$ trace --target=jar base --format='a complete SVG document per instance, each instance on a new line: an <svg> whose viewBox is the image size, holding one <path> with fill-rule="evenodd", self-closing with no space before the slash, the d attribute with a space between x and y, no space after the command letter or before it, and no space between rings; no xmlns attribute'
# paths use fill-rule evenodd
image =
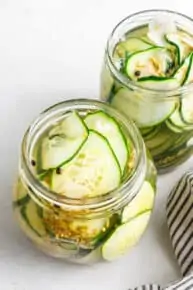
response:
<svg viewBox="0 0 193 290"><path fill-rule="evenodd" d="M166 174L173 171L178 167L189 159L193 154L193 146L192 146L188 148L185 146L183 147L177 151L176 150L172 152L172 151L166 154L158 156L159 157L154 157L154 162L159 175Z"/></svg>

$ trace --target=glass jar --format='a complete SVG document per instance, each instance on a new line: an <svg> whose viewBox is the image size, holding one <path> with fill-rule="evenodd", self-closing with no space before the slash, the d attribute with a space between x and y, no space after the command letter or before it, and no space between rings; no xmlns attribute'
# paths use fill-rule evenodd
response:
<svg viewBox="0 0 193 290"><path fill-rule="evenodd" d="M13 206L16 218L25 235L39 248L47 254L56 257L63 258L68 261L79 263L92 263L101 259L108 260L113 260L123 254L130 248L136 244L145 230L148 223L153 206L156 188L156 171L150 155L146 151L142 138L134 123L123 116L117 111L105 103L99 101L78 99L57 104L44 111L32 124L24 135L22 143L18 179L15 185ZM70 112L76 110L82 117L89 113L100 110L105 112L117 120L125 134L129 139L132 145L131 149L133 167L129 173L127 172L124 179L118 188L104 195L85 199L72 198L59 194L44 186L34 173L33 166L37 166L31 160L31 153L40 135L49 127L65 117Z"/></svg>
<svg viewBox="0 0 193 290"><path fill-rule="evenodd" d="M188 32L193 31L193 20L186 16L175 12L163 10L148 10L131 15L124 19L115 27L110 36L107 43L101 77L101 99L108 102L113 106L129 117L134 120L141 132L147 147L152 155L156 166L159 172L166 172L185 161L192 155L193 151L193 84L184 85L176 89L167 89L167 86L161 89L154 86L152 89L146 88L141 86L140 82L133 81L126 76L124 71L117 64L117 55L115 55L117 44L129 37L141 38L141 33L147 31L149 23L156 19L162 18L168 21L173 20L178 30ZM146 43L147 39L142 37L144 49L148 48L150 43ZM185 120L185 110L189 112L190 121ZM184 105L184 117L181 113ZM119 53L123 53L121 50Z"/></svg>

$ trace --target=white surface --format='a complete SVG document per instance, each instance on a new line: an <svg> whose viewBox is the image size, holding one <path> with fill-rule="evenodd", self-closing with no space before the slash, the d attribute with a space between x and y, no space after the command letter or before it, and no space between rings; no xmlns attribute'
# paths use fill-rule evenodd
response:
<svg viewBox="0 0 193 290"><path fill-rule="evenodd" d="M160 177L156 206L148 231L135 249L122 259L111 264L104 263L95 265L91 267L83 267L65 264L64 262L48 258L35 249L20 232L12 217L11 202L12 186L17 167L19 144L25 129L35 116L44 108L65 98L78 97L97 97L99 81L99 75L106 39L111 30L118 21L126 15L139 10L151 8L161 8L174 9L189 14L192 9L192 0L180 1L151 1L136 1L122 0L117 1L109 0L52 0L0 0L0 94L1 98L0 117L0 147L1 157L0 168L1 172L0 179L0 290L59 290L63 289L70 290L123 290L133 286L152 281L165 284L179 277L179 270L174 259L172 252L165 221L165 203L167 195L174 184L184 171L191 166L192 159L186 164L170 174Z"/></svg>

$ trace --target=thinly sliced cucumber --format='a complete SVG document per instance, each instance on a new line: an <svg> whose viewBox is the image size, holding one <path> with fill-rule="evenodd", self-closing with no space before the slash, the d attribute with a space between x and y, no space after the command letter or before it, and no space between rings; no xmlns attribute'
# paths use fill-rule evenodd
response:
<svg viewBox="0 0 193 290"><path fill-rule="evenodd" d="M128 158L128 150L127 141L124 136L122 130L116 120L111 117L102 111L90 114L85 118L85 122L88 128L96 131L102 134L109 142L119 162L122 172L123 174Z"/></svg>
<svg viewBox="0 0 193 290"><path fill-rule="evenodd" d="M18 179L17 183L15 187L13 206L15 207L16 206L24 206L28 201L29 203L30 197L31 196L29 196L26 188L23 184L21 180L22 179Z"/></svg>
<svg viewBox="0 0 193 290"><path fill-rule="evenodd" d="M173 42L173 40L169 38L171 37L166 34L165 36L165 40L166 40L168 46L171 46L171 50L173 51L174 55L175 65L177 65L177 66L181 64L181 57L180 50L177 44L178 43Z"/></svg>
<svg viewBox="0 0 193 290"><path fill-rule="evenodd" d="M24 196L24 197L14 201L13 204L14 208L16 206L23 206L28 203L30 199L29 195L28 195Z"/></svg>
<svg viewBox="0 0 193 290"><path fill-rule="evenodd" d="M150 131L146 133L144 133L143 128L140 130L144 139L147 140L151 139L159 132L160 126L159 125L154 127L151 127L151 131Z"/></svg>
<svg viewBox="0 0 193 290"><path fill-rule="evenodd" d="M174 74L173 77L174 78L178 81L181 86L186 82L187 77L190 66L190 62L192 62L192 54L190 54L187 58L186 57L180 66Z"/></svg>
<svg viewBox="0 0 193 290"><path fill-rule="evenodd" d="M102 234L103 236L107 227L108 229L109 225L109 220L105 218L100 218L102 219L83 220L75 220L71 222L69 222L69 230L76 235L78 235L82 237L83 239L87 240L94 239L94 242L97 242L98 238L99 240Z"/></svg>
<svg viewBox="0 0 193 290"><path fill-rule="evenodd" d="M175 133L182 133L183 131L184 130L180 127L179 127L172 123L170 119L166 120L166 123L167 127Z"/></svg>
<svg viewBox="0 0 193 290"><path fill-rule="evenodd" d="M169 122L167 125L174 131L183 130L181 129L188 130L192 130L193 128L193 94L184 94L180 100L180 104L170 117ZM182 84L185 85L191 83L193 80L193 53L192 53L185 59L184 63L185 71L186 71L184 79ZM179 76L181 73L179 68L179 70ZM181 69L183 66L182 64Z"/></svg>
<svg viewBox="0 0 193 290"><path fill-rule="evenodd" d="M168 144L172 143L171 136L171 132L164 126L160 126L160 128L157 134L151 139L146 140L146 144L149 149L152 150L156 148L160 148L167 145Z"/></svg>
<svg viewBox="0 0 193 290"><path fill-rule="evenodd" d="M149 39L147 35L141 35L141 32L140 35L137 37L140 37L140 39L150 44L152 45L150 46L155 46L155 44ZM145 33L145 32L144 31L144 33Z"/></svg>
<svg viewBox="0 0 193 290"><path fill-rule="evenodd" d="M142 77L145 77L153 75L156 76L164 76L166 73L168 68L168 64L172 62L173 61L171 57L170 53L166 48L160 47L153 47L143 51L137 52L128 57L126 64L126 72L129 77L133 80L137 80Z"/></svg>
<svg viewBox="0 0 193 290"><path fill-rule="evenodd" d="M181 100L181 104L180 111L183 121L186 122L187 125L191 125L191 128L193 128L193 93L191 94L183 96L185 97Z"/></svg>
<svg viewBox="0 0 193 290"><path fill-rule="evenodd" d="M111 101L116 93L117 89L116 90L116 86L114 82L113 84L107 98L105 99L104 100L108 102L112 102Z"/></svg>
<svg viewBox="0 0 193 290"><path fill-rule="evenodd" d="M136 91L132 91L122 88L118 92L114 97L111 102L112 106L118 109L127 116L133 119L137 124L141 128L145 127L149 127L157 125L161 123L170 116L175 109L176 104L174 100L166 100L165 102L161 101L149 101L148 96L140 94Z"/></svg>
<svg viewBox="0 0 193 290"><path fill-rule="evenodd" d="M148 37L154 44L162 46L165 46L166 42L165 38L165 34L170 33L176 32L177 30L177 29L174 22L167 17L165 18L161 17L157 17L152 21L150 21L149 25L148 34L147 32Z"/></svg>
<svg viewBox="0 0 193 290"><path fill-rule="evenodd" d="M138 81L142 87L143 86L145 88L155 90L165 91L170 90L176 89L179 87L179 83L175 78L159 77L154 76L151 76L147 77L139 78Z"/></svg>
<svg viewBox="0 0 193 290"><path fill-rule="evenodd" d="M181 99L180 113L182 120L185 124L190 125L190 129L192 129L193 123L193 93L188 93L190 94L184 94ZM184 82L184 86L193 82L193 53L191 53L189 57L190 60L186 76Z"/></svg>
<svg viewBox="0 0 193 290"><path fill-rule="evenodd" d="M150 183L147 181L145 181L142 186L136 197L125 207L122 213L122 217L121 219L122 223L124 223L135 217L140 214L153 208L154 198L154 190Z"/></svg>
<svg viewBox="0 0 193 290"><path fill-rule="evenodd" d="M123 87L122 84L115 80L113 84L109 93L108 97L105 99L104 100L110 103L111 103L111 101L114 97L114 96L119 90L119 89Z"/></svg>
<svg viewBox="0 0 193 290"><path fill-rule="evenodd" d="M43 221L39 215L38 213L38 209L37 205L32 201L34 200L30 200L27 204L23 206L21 210L21 214L23 217L23 218L28 225L34 232L35 233L40 237L45 236L46 234L46 230Z"/></svg>
<svg viewBox="0 0 193 290"><path fill-rule="evenodd" d="M172 115L171 115L169 119L171 123L175 125L175 126L179 128L183 128L187 126L186 122L185 124L181 117L180 112L179 114L179 109L176 109Z"/></svg>
<svg viewBox="0 0 193 290"><path fill-rule="evenodd" d="M64 121L62 121L59 125L55 127L49 132L49 136L44 138L42 142L42 169L46 169L55 168L68 161L74 156L75 156L80 149L83 144L88 136L88 131L82 120L76 112L72 112Z"/></svg>
<svg viewBox="0 0 193 290"><path fill-rule="evenodd" d="M150 132L151 134L153 130L154 132L154 127L148 127L146 128L142 128L141 131L142 135L145 136L150 134Z"/></svg>
<svg viewBox="0 0 193 290"><path fill-rule="evenodd" d="M114 53L114 57L124 58L126 52L133 53L133 52L145 50L151 47L152 45L144 40L136 37L131 37L123 41L119 42L116 47Z"/></svg>
<svg viewBox="0 0 193 290"><path fill-rule="evenodd" d="M189 61L187 70L183 83L183 85L185 85L189 84L193 82L193 53L190 53L188 57L187 56L187 61Z"/></svg>
<svg viewBox="0 0 193 290"><path fill-rule="evenodd" d="M193 94L191 95L186 95L181 99L181 103L179 107L174 112L170 117L168 121L169 121L169 125L171 125L171 130L173 127L173 131L177 130L178 129L182 131L185 130L192 130L193 128Z"/></svg>
<svg viewBox="0 0 193 290"><path fill-rule="evenodd" d="M76 156L69 162L62 167L58 175L56 170L53 171L52 182L52 189L56 192L72 198L82 198L86 197L97 196L108 193L110 191L118 187L120 183L121 179L121 170L117 159L106 138L100 134L92 130L90 130L88 138Z"/></svg>
<svg viewBox="0 0 193 290"><path fill-rule="evenodd" d="M119 226L113 233L110 237L104 244L102 248L102 255L105 260L111 261L121 256L138 242L146 228L149 221L150 215L150 211L148 211L138 216L126 223Z"/></svg>
<svg viewBox="0 0 193 290"><path fill-rule="evenodd" d="M47 188L51 188L52 186L52 168L51 170L47 170L38 175L38 179L40 180L42 185L43 185Z"/></svg>
<svg viewBox="0 0 193 290"><path fill-rule="evenodd" d="M52 214L48 211L43 211L43 218L47 232L52 240L56 240L58 244L62 247L66 249L73 249L78 246L73 243L79 239L79 245L85 249L89 249L100 245L104 239L112 230L117 222L118 218L115 219L114 216L110 218L105 218L89 219L73 218L66 217L64 212L60 211L56 214Z"/></svg>
<svg viewBox="0 0 193 290"><path fill-rule="evenodd" d="M178 60L178 64L179 64L186 58L189 53L193 48L193 45L191 48L188 42L191 40L186 36L184 34L180 34L179 32L177 33L170 33L165 36L167 41L176 48L176 51ZM193 43L193 38L192 41Z"/></svg>
<svg viewBox="0 0 193 290"><path fill-rule="evenodd" d="M170 130L168 128L165 124L165 123L161 125L159 131L152 139L146 140L145 140L147 148L150 150L151 154L153 157L159 155L157 154L161 154L167 150L169 150L173 145L174 139L176 136L176 134Z"/></svg>
<svg viewBox="0 0 193 290"><path fill-rule="evenodd" d="M16 206L23 206L29 202L30 200L30 199L29 195L27 195L19 199L14 201L13 204L14 208Z"/></svg>
<svg viewBox="0 0 193 290"><path fill-rule="evenodd" d="M187 123L184 118L184 116L187 116L187 111L182 113L183 112L179 110L176 110L171 116L169 120L171 124L175 125L173 126L179 128L179 131L181 128L182 132L184 130L188 130L188 131L193 129L193 120L192 123ZM191 108L189 108L186 110L190 110L190 114L191 112ZM183 109L184 111L184 106ZM181 109L182 110L182 106Z"/></svg>
<svg viewBox="0 0 193 290"><path fill-rule="evenodd" d="M61 135L59 136L75 139L73 138L81 137L86 135L87 136L88 135L88 131L82 119L76 111L71 111L68 116L56 126L53 127L49 132L49 138L51 139L55 137L55 135Z"/></svg>

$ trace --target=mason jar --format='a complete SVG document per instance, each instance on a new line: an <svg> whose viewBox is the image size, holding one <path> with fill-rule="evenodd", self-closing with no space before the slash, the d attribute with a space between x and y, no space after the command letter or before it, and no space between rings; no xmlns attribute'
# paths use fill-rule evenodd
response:
<svg viewBox="0 0 193 290"><path fill-rule="evenodd" d="M143 140L137 128L132 121L107 104L96 100L76 99L78 100L67 101L57 104L47 109L38 116L25 133L22 142L18 176L14 192L13 203L14 213L19 225L27 237L42 251L51 256L78 263L93 263L101 259L111 261L124 254L138 242L147 227L153 208L156 189L156 170L153 162L145 147ZM78 113L84 121L86 116L96 112L104 113L116 120L130 145L129 156L124 174L118 187L102 195L98 196L95 192L89 197L80 197L78 192L70 195L66 192L54 192L53 187L48 185L47 177L43 180L44 173L36 174L41 162L41 147L36 147L51 126L52 128L74 111ZM61 174L62 167L49 169L50 174ZM109 166L102 159L101 163L107 171ZM98 145L96 141L94 145L96 151ZM100 158L100 154L95 156L96 160ZM72 124L68 124L69 131ZM115 177L110 175L110 180Z"/></svg>
<svg viewBox="0 0 193 290"><path fill-rule="evenodd" d="M193 152L193 86L192 82L193 68L192 56L193 46L193 20L187 16L176 12L161 10L147 10L129 16L116 25L111 34L107 42L101 76L101 87L100 91L101 99L109 103L134 121L140 130L147 147L152 155L156 166L159 172L165 172L174 168L189 158ZM166 57L163 52L164 49L171 52L172 62L169 57L165 63ZM151 65L145 72L143 65L150 61L150 56L153 56ZM156 70L156 66L161 70L165 64L164 76ZM155 60L156 55L160 50L160 54L156 64ZM186 59L183 53L187 52ZM164 30L168 32L163 36ZM151 77L154 72L155 76Z"/></svg>

